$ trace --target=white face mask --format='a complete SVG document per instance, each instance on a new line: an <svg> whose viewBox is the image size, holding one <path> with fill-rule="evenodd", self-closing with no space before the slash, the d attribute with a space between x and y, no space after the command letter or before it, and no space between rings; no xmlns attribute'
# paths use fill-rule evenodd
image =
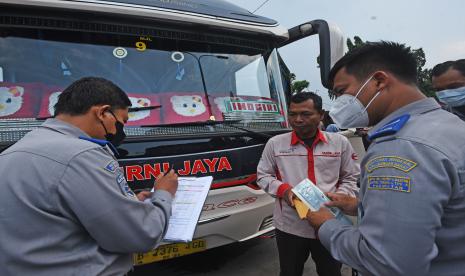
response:
<svg viewBox="0 0 465 276"><path fill-rule="evenodd" d="M330 116L334 122L338 127L343 129L352 128L367 127L369 124L369 119L368 114L366 110L379 94L380 92L379 90L366 106L366 108L357 98L357 97L368 83L372 79L373 75L369 78L368 78L358 91L355 96L344 94L338 97L335 101L329 113Z"/></svg>
<svg viewBox="0 0 465 276"><path fill-rule="evenodd" d="M465 87L461 87L459 88L444 90L437 92L436 95L440 102L452 107L457 107L465 105Z"/></svg>

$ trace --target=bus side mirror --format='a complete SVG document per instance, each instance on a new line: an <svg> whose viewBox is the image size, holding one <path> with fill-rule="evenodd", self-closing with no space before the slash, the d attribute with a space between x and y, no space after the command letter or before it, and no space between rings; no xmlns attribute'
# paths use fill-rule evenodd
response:
<svg viewBox="0 0 465 276"><path fill-rule="evenodd" d="M280 45L278 46L281 47L293 42L312 35L318 34L319 38L320 52L319 66L320 68L321 80L324 87L330 89L329 84L329 73L333 65L344 55L345 49L345 42L343 34L337 25L329 23L323 20L315 20L299 25L288 30L289 34L289 39Z"/></svg>

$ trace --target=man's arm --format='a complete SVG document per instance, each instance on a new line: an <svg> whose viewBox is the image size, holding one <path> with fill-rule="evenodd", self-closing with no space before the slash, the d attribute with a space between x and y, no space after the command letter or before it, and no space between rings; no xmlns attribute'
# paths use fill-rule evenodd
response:
<svg viewBox="0 0 465 276"><path fill-rule="evenodd" d="M154 248L162 239L166 232L171 210L172 195L164 190L155 190L151 197L152 204L139 201L128 188L122 171L117 167L107 165L115 161L101 149L94 149L82 153L71 160L62 177L58 187L60 206L65 205L65 208L70 209L77 219L102 248L110 252L126 253L145 252Z"/></svg>
<svg viewBox="0 0 465 276"><path fill-rule="evenodd" d="M357 155L349 141L345 136L343 138L342 146L343 150L341 154L341 165L339 175L339 185L337 189L336 193L341 193L349 195L354 196L358 195L358 191L357 182L360 176L360 165L354 160L358 159Z"/></svg>
<svg viewBox="0 0 465 276"><path fill-rule="evenodd" d="M323 223L319 229L319 237L323 245L329 249L334 258L360 271L364 274L383 275L427 275L431 262L437 255L439 250L435 242L436 232L441 226L441 218L450 195L452 178L450 174L453 164L440 152L426 146L422 146L413 142L402 140L394 140L397 142L387 141L377 145L373 153L368 156L366 168L367 174L364 178L362 184L363 195L362 202L364 213L358 227L347 226L334 219L330 219Z"/></svg>
<svg viewBox="0 0 465 276"><path fill-rule="evenodd" d="M285 192L292 187L287 183L283 183L278 177L279 173L274 154L273 144L273 140L269 140L266 145L263 152L257 168L257 183L264 191L273 196L281 198L283 197Z"/></svg>

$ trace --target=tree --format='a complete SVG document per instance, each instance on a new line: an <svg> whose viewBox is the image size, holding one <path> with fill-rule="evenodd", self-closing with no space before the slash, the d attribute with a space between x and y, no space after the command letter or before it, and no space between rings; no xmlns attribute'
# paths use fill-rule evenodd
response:
<svg viewBox="0 0 465 276"><path fill-rule="evenodd" d="M291 91L294 95L294 93L299 93L301 92L309 86L309 81L305 80L296 80L296 77L294 73L292 73L290 74L291 86Z"/></svg>
<svg viewBox="0 0 465 276"><path fill-rule="evenodd" d="M349 37L346 42L349 51L352 51L354 49L364 45L366 43L358 36L354 36L354 43Z"/></svg>
<svg viewBox="0 0 465 276"><path fill-rule="evenodd" d="M432 70L433 69L423 68L426 63L425 53L424 52L422 48L411 50L414 54L417 61L418 78L417 82L418 86L420 89L426 96L431 97L435 95L435 92L432 86L431 77L432 79Z"/></svg>
<svg viewBox="0 0 465 276"><path fill-rule="evenodd" d="M417 66L418 74L417 84L420 89L426 96L430 97L436 94L435 93L432 87L431 79L431 75L432 69L423 68L426 63L426 59L425 54L422 48L416 49L411 49L411 51L415 57L417 62ZM354 36L353 42L349 37L347 40L347 46L350 51L359 47L365 44L367 42L362 40L359 36Z"/></svg>
<svg viewBox="0 0 465 276"><path fill-rule="evenodd" d="M309 86L309 82L306 80L300 80L298 81L293 81L291 85L292 93L297 93L301 92Z"/></svg>

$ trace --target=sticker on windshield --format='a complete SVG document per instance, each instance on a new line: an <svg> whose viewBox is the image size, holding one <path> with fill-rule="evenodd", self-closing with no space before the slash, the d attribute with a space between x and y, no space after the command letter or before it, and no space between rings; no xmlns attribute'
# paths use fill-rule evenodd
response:
<svg viewBox="0 0 465 276"><path fill-rule="evenodd" d="M176 51L171 54L171 59L175 62L179 63L183 61L184 59L184 54L181 52Z"/></svg>
<svg viewBox="0 0 465 276"><path fill-rule="evenodd" d="M175 95L170 98L174 112L179 115L186 117L191 117L198 116L206 112L206 107L201 96L195 95Z"/></svg>
<svg viewBox="0 0 465 276"><path fill-rule="evenodd" d="M48 116L46 117L50 116L54 116L55 110L55 106L58 101L58 99L59 95L63 92L59 91L55 91L57 92L52 92L49 97L48 112L50 113L46 115Z"/></svg>
<svg viewBox="0 0 465 276"><path fill-rule="evenodd" d="M129 118L128 121L136 121L144 119L150 116L150 110L142 110L134 112L129 112L128 115ZM131 100L132 107L147 107L151 105L151 103L150 99L141 97L133 97L129 96L130 102Z"/></svg>
<svg viewBox="0 0 465 276"><path fill-rule="evenodd" d="M277 104L272 102L256 101L237 101L236 100L232 101L226 102L226 107L228 112L242 112L263 113L272 113L279 114L279 110Z"/></svg>
<svg viewBox="0 0 465 276"><path fill-rule="evenodd" d="M216 104L218 109L223 113L228 112L227 106L228 106L231 100L231 97L227 96L228 97L217 97L214 99L214 103ZM235 97L236 100L243 100L243 99L239 97Z"/></svg>
<svg viewBox="0 0 465 276"><path fill-rule="evenodd" d="M126 57L128 53L126 49L122 47L115 47L113 51L113 55L117 58L122 59Z"/></svg>
<svg viewBox="0 0 465 276"><path fill-rule="evenodd" d="M137 50L142 52L146 50L147 47L145 43L141 41L139 41L135 43L136 48Z"/></svg>
<svg viewBox="0 0 465 276"><path fill-rule="evenodd" d="M18 86L2 86L0 89L0 117L3 117L15 114L20 110L23 104L24 87Z"/></svg>

